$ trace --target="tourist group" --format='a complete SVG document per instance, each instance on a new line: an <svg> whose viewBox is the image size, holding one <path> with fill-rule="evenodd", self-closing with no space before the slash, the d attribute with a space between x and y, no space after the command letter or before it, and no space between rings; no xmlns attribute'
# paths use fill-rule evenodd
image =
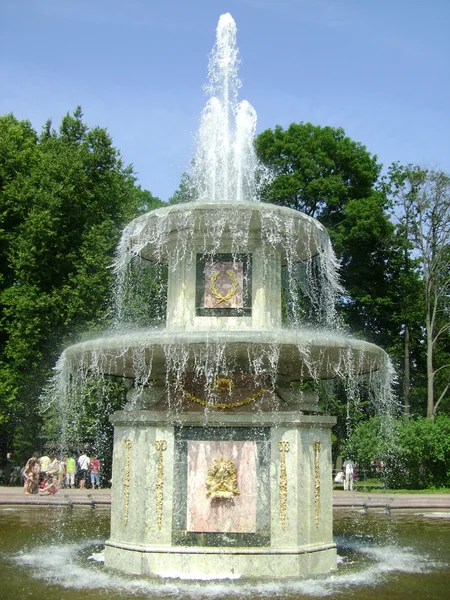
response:
<svg viewBox="0 0 450 600"><path fill-rule="evenodd" d="M27 462L22 472L25 494L56 494L61 488L80 489L87 487L100 489L100 462L97 456L89 457L84 451L77 459L74 454L59 458L52 451L47 455L41 456L36 452Z"/></svg>

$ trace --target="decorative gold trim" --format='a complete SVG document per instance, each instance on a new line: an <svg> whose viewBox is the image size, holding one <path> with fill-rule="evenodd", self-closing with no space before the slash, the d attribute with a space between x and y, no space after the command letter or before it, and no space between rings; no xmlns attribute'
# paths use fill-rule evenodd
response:
<svg viewBox="0 0 450 600"><path fill-rule="evenodd" d="M243 406L249 404L257 399L262 396L265 390L261 389L253 395L243 400L229 403L217 403L209 402L200 398L194 396L184 389L183 392L186 398L201 405L205 407L217 409L229 409Z"/></svg>
<svg viewBox="0 0 450 600"><path fill-rule="evenodd" d="M220 274L224 271L219 270L212 274L210 280L210 289L211 293L216 299L216 305L217 305L223 302L228 303L226 304L231 305L230 299L236 294L238 283L234 274L232 270L226 270L225 272L231 280L232 285L229 292L223 297L217 290L215 286L215 283Z"/></svg>
<svg viewBox="0 0 450 600"><path fill-rule="evenodd" d="M212 499L231 499L240 494L237 482L237 470L232 460L227 460L223 458L213 460L209 467L206 482L207 491L206 496Z"/></svg>
<svg viewBox="0 0 450 600"><path fill-rule="evenodd" d="M232 379L228 376L224 375L220 375L213 378L211 385L211 389L215 391L224 392L228 392L234 389L236 385Z"/></svg>
<svg viewBox="0 0 450 600"><path fill-rule="evenodd" d="M290 449L290 444L288 441L280 440L278 444L279 451L281 452L280 475L279 487L280 503L280 515L281 525L284 532L285 530L286 517L287 509L287 474L285 460L285 455Z"/></svg>
<svg viewBox="0 0 450 600"><path fill-rule="evenodd" d="M124 484L123 482L124 490L124 523L126 526L128 522L129 504L130 480L130 450L132 446L132 441L128 439L125 442L125 467Z"/></svg>
<svg viewBox="0 0 450 600"><path fill-rule="evenodd" d="M163 453L167 448L167 442L164 440L156 440L156 450L159 452L157 469L156 486L156 504L157 520L158 530L161 531L162 526L163 504L163 478L164 472L163 457Z"/></svg>
<svg viewBox="0 0 450 600"><path fill-rule="evenodd" d="M314 493L315 515L315 524L317 528L319 525L319 517L320 495L320 456L321 442L317 441L314 443L315 461L315 476Z"/></svg>

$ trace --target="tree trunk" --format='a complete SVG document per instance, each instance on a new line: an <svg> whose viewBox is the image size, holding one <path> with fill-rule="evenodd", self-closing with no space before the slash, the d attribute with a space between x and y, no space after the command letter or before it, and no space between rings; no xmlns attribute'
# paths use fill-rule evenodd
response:
<svg viewBox="0 0 450 600"><path fill-rule="evenodd" d="M431 324L431 320L427 314L426 330L427 336L427 407L427 417L433 420L434 418L434 380L433 357L433 333Z"/></svg>
<svg viewBox="0 0 450 600"><path fill-rule="evenodd" d="M404 365L403 388L403 403L404 417L408 419L410 415L409 393L410 391L410 353L409 351L410 345L409 328L406 324L405 328L404 343Z"/></svg>

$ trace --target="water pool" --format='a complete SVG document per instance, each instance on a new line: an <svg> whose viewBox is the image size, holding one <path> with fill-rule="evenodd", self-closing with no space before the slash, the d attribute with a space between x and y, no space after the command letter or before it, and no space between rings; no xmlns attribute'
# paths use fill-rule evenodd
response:
<svg viewBox="0 0 450 600"><path fill-rule="evenodd" d="M371 509L367 512L338 509L334 511L334 526L339 558L337 572L322 578L272 582L230 580L216 581L181 581L176 579L156 580L121 575L105 570L102 560L103 543L109 534L110 507L75 507L0 506L0 550L2 561L0 572L0 595L3 600L31 599L35 600L126 599L154 598L159 600L186 598L274 598L299 599L333 598L367 600L384 597L394 600L442 600L450 596L450 512L424 511L394 511L389 515Z"/></svg>

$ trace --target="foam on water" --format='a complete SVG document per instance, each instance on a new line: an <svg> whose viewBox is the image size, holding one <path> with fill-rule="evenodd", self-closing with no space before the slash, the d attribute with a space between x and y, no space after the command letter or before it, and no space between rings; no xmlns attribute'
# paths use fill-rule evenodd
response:
<svg viewBox="0 0 450 600"><path fill-rule="evenodd" d="M199 598L252 598L256 597L269 598L284 596L314 596L323 597L341 593L352 587L380 585L388 581L390 573L427 573L438 567L437 563L410 548L393 545L383 546L358 542L347 544L341 551L349 550L356 555L356 561L350 560L345 556L338 556L338 572L327 577L301 580L269 581L234 581L229 579L225 581L150 579L124 576L105 571L102 566L103 552L98 552L99 540L90 540L80 543L39 546L28 552L21 552L11 558L22 567L29 567L32 577L45 580L49 583L72 589L109 590L156 598L176 597ZM85 558L91 549L95 551ZM173 579L178 575L173 572Z"/></svg>

